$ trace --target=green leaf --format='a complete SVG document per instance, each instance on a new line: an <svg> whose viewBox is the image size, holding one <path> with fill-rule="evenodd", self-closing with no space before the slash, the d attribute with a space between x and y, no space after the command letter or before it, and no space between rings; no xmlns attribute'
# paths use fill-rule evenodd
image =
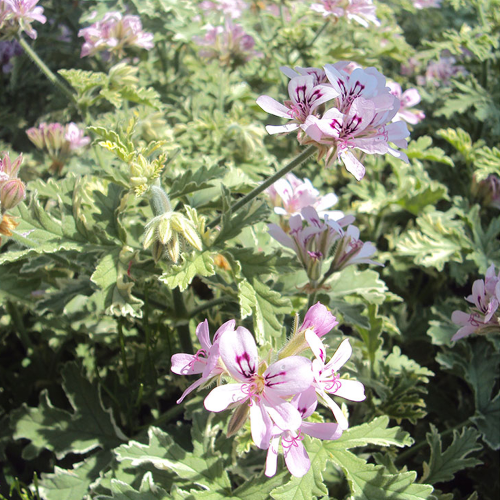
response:
<svg viewBox="0 0 500 500"><path fill-rule="evenodd" d="M415 264L435 268L439 271L443 270L445 264L451 261L458 262L463 262L463 257L466 250L470 251L471 243L465 234L462 222L454 218L457 214L455 209L451 209L447 212L433 212L424 214L417 219L418 229L409 229L397 242L397 254L414 257Z"/></svg>
<svg viewBox="0 0 500 500"><path fill-rule="evenodd" d="M230 207L231 199L228 191L223 185L223 214L221 223L222 228L213 245L220 246L225 242L239 235L243 228L247 226L254 225L267 217L270 211L269 206L264 201L257 199L252 200L245 208L240 210L233 215Z"/></svg>
<svg viewBox="0 0 500 500"><path fill-rule="evenodd" d="M382 466L373 465L368 463L364 460L348 451L336 449L331 454L331 458L343 471L347 478L353 500L385 500L392 498L399 500L424 500L429 498L433 490L432 486L419 484L415 483L416 477L416 472L400 472L397 474L391 474Z"/></svg>
<svg viewBox="0 0 500 500"><path fill-rule="evenodd" d="M485 274L487 269L494 263L496 267L500 267L500 246L498 243L500 236L500 217L492 218L489 225L485 231L482 226L483 220L480 215L480 209L479 205L475 205L470 211L467 217L474 241L473 252L467 257L476 263L481 274Z"/></svg>
<svg viewBox="0 0 500 500"><path fill-rule="evenodd" d="M365 305L361 304L351 304L347 302L340 300L331 300L329 303L330 308L331 308L335 315L341 314L342 318L342 323L349 323L365 329L367 330L370 329L370 324L368 319L364 316L362 314L365 309Z"/></svg>
<svg viewBox="0 0 500 500"><path fill-rule="evenodd" d="M379 275L376 271L370 270L358 271L355 266L350 266L338 273L334 274L333 278L328 283L330 287L328 294L332 299L339 298L343 298L350 295L362 298L372 304L382 304L386 298L386 293L388 290L384 282L380 280Z"/></svg>
<svg viewBox="0 0 500 500"><path fill-rule="evenodd" d="M197 191L214 186L209 182L212 180L222 178L227 169L224 166L216 165L209 167L203 166L195 170L187 170L179 177L175 178L171 184L168 193L171 200L188 194Z"/></svg>
<svg viewBox="0 0 500 500"><path fill-rule="evenodd" d="M162 470L169 470L176 474L179 478L202 486L211 491L230 491L230 482L224 467L224 463L217 451L213 450L211 446L204 446L203 442L206 437L202 435L194 428L192 432L194 448L193 452L188 452L175 443L170 436L157 428L152 427L148 430L149 441L148 445L133 441L119 447L115 451L118 460L128 462L134 467L149 463Z"/></svg>
<svg viewBox="0 0 500 500"><path fill-rule="evenodd" d="M399 427L387 427L389 423L389 417L385 416L375 418L371 421L364 424L352 427L345 431L339 439L328 443L328 447L330 451L336 449L348 449L370 445L385 446L399 446L397 447L411 446L413 441L408 432L404 431Z"/></svg>
<svg viewBox="0 0 500 500"><path fill-rule="evenodd" d="M198 275L207 277L215 274L214 259L215 253L208 251L204 251L193 255L182 254L183 263L179 265L172 265L170 269L159 277L159 280L166 284L171 290L178 286L181 291L185 291L195 276Z"/></svg>
<svg viewBox="0 0 500 500"><path fill-rule="evenodd" d="M423 476L421 481L433 484L453 480L455 473L464 469L474 467L481 464L481 461L471 457L467 458L469 454L482 449L482 445L478 442L480 434L476 429L464 427L460 435L457 430L453 430L453 441L449 447L443 452L442 447L441 437L436 427L431 423L431 432L426 434L427 441L431 449L430 462L423 462Z"/></svg>
<svg viewBox="0 0 500 500"><path fill-rule="evenodd" d="M383 318L377 314L378 308L376 305L372 304L368 308L368 318L369 326L367 329L359 327L357 328L362 338L371 363L374 365L376 353L383 343L381 336L383 328Z"/></svg>
<svg viewBox="0 0 500 500"><path fill-rule="evenodd" d="M142 318L142 307L144 302L132 295L132 290L134 283L127 278L128 264L132 257L129 247L115 249L103 257L99 262L95 270L90 279L94 283L99 286L101 290L97 292L89 299L97 306L97 310L105 311L106 314L118 316L128 316Z"/></svg>
<svg viewBox="0 0 500 500"><path fill-rule="evenodd" d="M95 500L159 500L170 499L171 497L166 491L155 484L151 472L147 472L142 479L139 491L136 490L125 482L115 479L111 479L111 488L112 496L97 496Z"/></svg>
<svg viewBox="0 0 500 500"><path fill-rule="evenodd" d="M500 176L500 149L495 147L491 148L485 146L477 150L474 166L475 170L474 173L475 179L479 182L486 179L490 175Z"/></svg>
<svg viewBox="0 0 500 500"><path fill-rule="evenodd" d="M277 337L281 335L283 326L281 319L282 315L291 311L291 302L287 297L283 297L277 292L272 290L269 286L255 278L250 282L245 279L239 282L238 286L241 314L243 318L253 313L254 333L259 344L264 344L266 340L269 340L268 335L276 336Z"/></svg>
<svg viewBox="0 0 500 500"><path fill-rule="evenodd" d="M111 410L104 410L97 383L92 384L82 376L79 369L75 363L67 363L62 370L64 391L73 409L73 413L54 407L50 401L46 389L40 395L40 403L37 408L29 407L25 404L11 413L11 424L14 439L26 438L32 442L23 449L23 459L34 459L44 448L54 452L57 458L61 459L69 453L82 454L100 446L105 449L112 448L120 444L125 437L116 425Z"/></svg>
<svg viewBox="0 0 500 500"><path fill-rule="evenodd" d="M436 132L436 134L444 139L454 147L467 161L471 161L474 157L474 148L471 137L467 132L460 128L454 129L449 128L447 129L441 129Z"/></svg>
<svg viewBox="0 0 500 500"><path fill-rule="evenodd" d="M421 136L416 141L412 140L409 145L407 153L409 159L418 159L439 162L453 167L453 162L451 158L447 156L441 148L436 147L432 147L432 138L428 136Z"/></svg>
<svg viewBox="0 0 500 500"><path fill-rule="evenodd" d="M484 341L466 345L468 356L451 351L440 353L436 356L436 360L446 369L458 371L470 385L474 391L476 411L471 420L475 421L485 442L493 449L500 449L500 430L498 426L498 420L500 416L500 394L493 397L492 392L496 382L498 370L500 363L500 353L492 350L488 342Z"/></svg>
<svg viewBox="0 0 500 500"><path fill-rule="evenodd" d="M108 81L108 76L104 73L71 69L69 70L62 69L57 72L64 77L77 92L79 96L80 96L98 87L107 85Z"/></svg>
<svg viewBox="0 0 500 500"><path fill-rule="evenodd" d="M48 473L42 474L38 488L41 497L46 500L73 500L85 498L88 495L90 487L96 480L99 476L99 473L111 462L111 455L109 451L96 453L82 462L77 463L73 468L68 470L56 466L53 473Z"/></svg>

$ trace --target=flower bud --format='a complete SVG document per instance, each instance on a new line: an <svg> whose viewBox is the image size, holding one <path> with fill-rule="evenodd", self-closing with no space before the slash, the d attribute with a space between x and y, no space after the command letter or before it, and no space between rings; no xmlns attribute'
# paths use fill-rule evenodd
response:
<svg viewBox="0 0 500 500"><path fill-rule="evenodd" d="M0 199L2 213L13 208L26 198L26 188L24 183L20 179L16 178L4 182L0 189Z"/></svg>
<svg viewBox="0 0 500 500"><path fill-rule="evenodd" d="M178 261L180 252L180 243L179 238L177 233L173 232L171 240L168 243L166 247L167 253L170 259L175 263Z"/></svg>
<svg viewBox="0 0 500 500"><path fill-rule="evenodd" d="M0 159L0 174L4 174L11 179L17 177L20 167L23 161L23 157L21 153L13 163L10 158L9 153L3 151L3 159ZM0 180L7 180L0 178Z"/></svg>

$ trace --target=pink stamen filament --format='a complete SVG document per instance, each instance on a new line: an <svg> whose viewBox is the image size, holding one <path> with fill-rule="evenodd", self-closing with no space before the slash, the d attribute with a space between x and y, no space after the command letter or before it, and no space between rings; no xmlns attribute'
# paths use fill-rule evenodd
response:
<svg viewBox="0 0 500 500"><path fill-rule="evenodd" d="M337 392L340 388L342 384L341 384L339 375L335 373L334 369L331 371L333 379L324 381L324 389L328 392L333 393Z"/></svg>
<svg viewBox="0 0 500 500"><path fill-rule="evenodd" d="M302 441L304 437L301 431L299 429L299 433L296 437L291 435L290 434L288 438L282 438L282 446L286 454L289 451L292 446L296 447L300 446L297 444Z"/></svg>

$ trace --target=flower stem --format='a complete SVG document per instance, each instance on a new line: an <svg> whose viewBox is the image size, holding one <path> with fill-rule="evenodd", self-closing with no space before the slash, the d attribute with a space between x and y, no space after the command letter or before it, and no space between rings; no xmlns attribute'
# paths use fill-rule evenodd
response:
<svg viewBox="0 0 500 500"><path fill-rule="evenodd" d="M196 316L198 314L208 309L210 309L217 305L226 303L227 302L231 300L231 298L226 296L221 297L213 299L205 302L201 304L197 307L189 311L189 317L192 318Z"/></svg>
<svg viewBox="0 0 500 500"><path fill-rule="evenodd" d="M317 32L312 40L307 46L306 48L311 48L327 27L330 23L330 20L327 19L325 22ZM300 57L301 56L300 52L290 64L292 65L296 63Z"/></svg>
<svg viewBox="0 0 500 500"><path fill-rule="evenodd" d="M76 99L74 93L64 84L61 81L40 58L32 48L26 41L22 36L18 35L17 38L18 41L26 53L45 75L51 83L57 87L72 103L76 104Z"/></svg>
<svg viewBox="0 0 500 500"><path fill-rule="evenodd" d="M280 170L263 182L249 193L234 204L230 209L230 213L233 214L245 206L271 185L305 161L316 152L316 146L310 146L288 164ZM222 214L209 223L208 227L212 228L221 222Z"/></svg>
<svg viewBox="0 0 500 500"><path fill-rule="evenodd" d="M188 313L186 309L182 295L178 287L172 290L174 304L174 308L176 312L178 317L183 319L178 322L176 326L179 337L179 339L183 352L189 354L193 354L194 350L190 334L189 328L189 324Z"/></svg>

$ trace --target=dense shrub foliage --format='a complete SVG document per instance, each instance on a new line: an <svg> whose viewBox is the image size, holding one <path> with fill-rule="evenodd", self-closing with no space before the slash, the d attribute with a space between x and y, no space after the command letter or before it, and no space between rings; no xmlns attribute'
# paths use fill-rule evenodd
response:
<svg viewBox="0 0 500 500"><path fill-rule="evenodd" d="M0 499L234 499L496 500L500 492L500 304L500 0L185 0L0 0L0 299Z"/></svg>

